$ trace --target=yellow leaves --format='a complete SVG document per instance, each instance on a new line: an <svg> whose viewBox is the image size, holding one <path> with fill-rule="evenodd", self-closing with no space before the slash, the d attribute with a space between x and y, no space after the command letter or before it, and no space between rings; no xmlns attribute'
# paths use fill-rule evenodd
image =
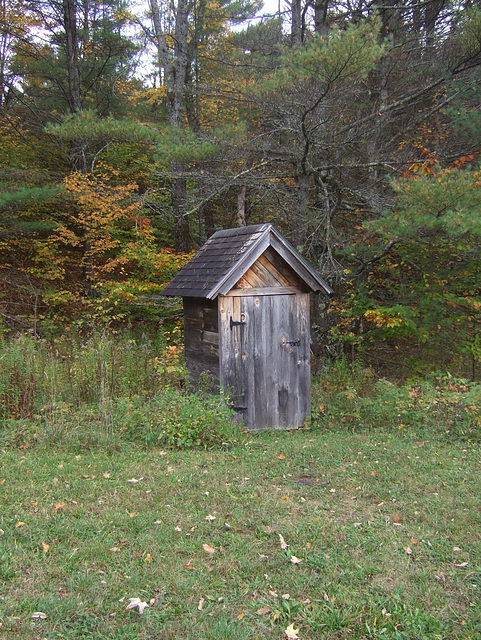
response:
<svg viewBox="0 0 481 640"><path fill-rule="evenodd" d="M389 314L389 311L380 310L381 309L369 310L364 313L364 317L369 321L374 323L377 328L385 327L392 328L401 326L403 323L403 319L398 316Z"/></svg>
<svg viewBox="0 0 481 640"><path fill-rule="evenodd" d="M42 542L42 547L44 554L47 554L49 552L50 546L50 545L44 542Z"/></svg>

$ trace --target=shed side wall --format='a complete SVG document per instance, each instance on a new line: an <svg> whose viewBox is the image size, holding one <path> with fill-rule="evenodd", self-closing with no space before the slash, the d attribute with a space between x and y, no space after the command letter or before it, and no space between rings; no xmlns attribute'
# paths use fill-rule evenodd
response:
<svg viewBox="0 0 481 640"><path fill-rule="evenodd" d="M219 344L218 321L218 304L217 299L212 301L204 298L186 298L184 300L184 330L185 360L191 386L195 389L199 389L199 383L202 383L202 374L207 375L214 391L218 390L220 385L219 376Z"/></svg>

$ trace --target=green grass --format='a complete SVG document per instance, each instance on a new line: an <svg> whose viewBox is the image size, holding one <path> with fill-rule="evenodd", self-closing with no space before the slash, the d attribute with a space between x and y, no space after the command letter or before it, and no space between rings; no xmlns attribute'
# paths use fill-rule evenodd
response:
<svg viewBox="0 0 481 640"><path fill-rule="evenodd" d="M11 442L0 452L0 638L26 639L221 639L230 640L286 638L284 630L292 623L302 639L481 639L481 528L480 491L481 454L478 439L446 440L444 431L396 429L306 431L257 434L230 448L211 451L163 451L158 448L140 449L112 437L116 446L76 447L65 439L49 446L35 440ZM130 598L139 598L151 605L142 613L125 610ZM35 611L45 613L45 620L31 619ZM278 533L290 546L283 551ZM203 550L203 544L214 548L213 555ZM298 565L291 561L292 555L302 560Z"/></svg>

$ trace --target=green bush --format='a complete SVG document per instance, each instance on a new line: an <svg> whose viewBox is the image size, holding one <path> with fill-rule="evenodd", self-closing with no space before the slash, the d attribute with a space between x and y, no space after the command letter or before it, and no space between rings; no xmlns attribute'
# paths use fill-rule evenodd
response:
<svg viewBox="0 0 481 640"><path fill-rule="evenodd" d="M113 428L123 434L124 438L130 441L150 445L157 445L181 449L196 447L207 448L233 442L238 431L231 418L232 413L221 396L209 396L203 397L197 394L182 394L178 389L168 388L150 401L135 400L127 402L119 399L113 410Z"/></svg>

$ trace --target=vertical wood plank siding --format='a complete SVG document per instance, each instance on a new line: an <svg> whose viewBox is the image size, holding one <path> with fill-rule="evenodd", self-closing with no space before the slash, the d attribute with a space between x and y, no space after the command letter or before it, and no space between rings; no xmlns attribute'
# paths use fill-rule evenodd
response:
<svg viewBox="0 0 481 640"><path fill-rule="evenodd" d="M231 403L243 414L248 429L300 427L310 413L310 344L309 321L309 294L300 293L287 295L219 297L220 379L221 386L230 395ZM234 322L245 322L231 327L231 317Z"/></svg>

